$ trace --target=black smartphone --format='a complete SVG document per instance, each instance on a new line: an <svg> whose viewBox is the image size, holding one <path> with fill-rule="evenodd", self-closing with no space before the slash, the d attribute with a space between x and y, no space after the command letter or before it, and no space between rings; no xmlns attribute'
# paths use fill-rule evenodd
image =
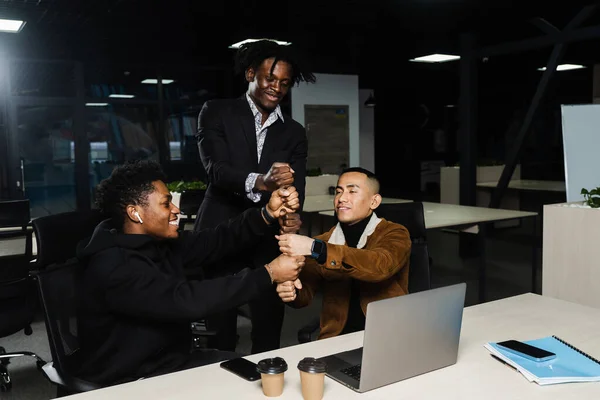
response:
<svg viewBox="0 0 600 400"><path fill-rule="evenodd" d="M235 358L221 363L220 366L225 369L249 381L255 381L261 379L261 374L257 370L257 364L248 360L244 358Z"/></svg>
<svg viewBox="0 0 600 400"><path fill-rule="evenodd" d="M506 340L508 341L499 342L496 344L505 350L526 358L530 360L538 362L551 360L556 357L556 354L551 352L528 344L515 340Z"/></svg>

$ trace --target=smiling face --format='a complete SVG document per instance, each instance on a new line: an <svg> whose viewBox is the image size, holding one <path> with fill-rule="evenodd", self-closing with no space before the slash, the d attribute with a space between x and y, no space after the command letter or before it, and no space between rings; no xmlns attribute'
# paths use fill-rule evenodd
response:
<svg viewBox="0 0 600 400"><path fill-rule="evenodd" d="M357 223L368 217L372 214L373 210L377 208L381 202L381 197L377 192L375 186L364 173L358 172L348 172L341 175L337 182L336 193L334 199L334 205L337 217L340 222L350 225Z"/></svg>
<svg viewBox="0 0 600 400"><path fill-rule="evenodd" d="M278 61L271 72L273 66L274 58L269 58L264 60L257 69L249 68L246 72L246 79L249 83L247 92L262 113L268 115L275 109L288 92L292 84L292 68L290 64L284 61Z"/></svg>
<svg viewBox="0 0 600 400"><path fill-rule="evenodd" d="M139 214L140 219L144 222L139 224L140 233L150 235L157 239L164 239L177 238L179 234L178 231L178 215L181 211L171 202L172 197L164 182L160 181L155 181L151 183L155 189L147 196L146 205L128 206L134 208ZM137 220L137 214L131 218Z"/></svg>

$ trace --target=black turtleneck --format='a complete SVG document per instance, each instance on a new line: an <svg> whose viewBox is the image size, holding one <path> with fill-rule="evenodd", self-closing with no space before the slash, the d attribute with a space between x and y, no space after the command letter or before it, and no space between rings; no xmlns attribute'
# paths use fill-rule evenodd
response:
<svg viewBox="0 0 600 400"><path fill-rule="evenodd" d="M364 330L365 324L365 316L360 306L359 280L351 279L351 293L347 321L341 334L351 333L357 331ZM343 232L348 247L356 248L359 240L371 218L370 216L352 225L340 223L341 228Z"/></svg>

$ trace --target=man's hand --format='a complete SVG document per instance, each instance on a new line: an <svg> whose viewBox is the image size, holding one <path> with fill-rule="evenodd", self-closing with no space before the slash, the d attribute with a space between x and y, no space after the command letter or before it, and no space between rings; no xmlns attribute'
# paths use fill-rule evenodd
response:
<svg viewBox="0 0 600 400"><path fill-rule="evenodd" d="M296 188L292 186L279 189L273 192L272 193L269 202L266 207L267 212L274 218L279 218L288 213L294 213L300 206L300 202Z"/></svg>
<svg viewBox="0 0 600 400"><path fill-rule="evenodd" d="M282 253L286 255L293 256L304 256L311 255L312 246L315 239L305 236L296 234L284 234L275 236L279 242L279 248Z"/></svg>
<svg viewBox="0 0 600 400"><path fill-rule="evenodd" d="M279 218L279 223L281 227L280 234L288 234L299 233L302 223L299 213L287 213L280 217Z"/></svg>
<svg viewBox="0 0 600 400"><path fill-rule="evenodd" d="M302 268L305 264L303 256L291 257L282 254L275 259L265 266L265 267L269 272L273 281L278 283L282 283L286 281L292 281L296 280Z"/></svg>
<svg viewBox="0 0 600 400"><path fill-rule="evenodd" d="M278 284L276 289L279 296L283 302L291 302L295 300L297 295L297 288L298 290L302 289L302 285L300 280L296 279L295 281L288 281Z"/></svg>
<svg viewBox="0 0 600 400"><path fill-rule="evenodd" d="M295 172L288 163L274 162L266 174L257 176L255 188L259 190L268 191L272 192L280 188L294 184L294 174Z"/></svg>

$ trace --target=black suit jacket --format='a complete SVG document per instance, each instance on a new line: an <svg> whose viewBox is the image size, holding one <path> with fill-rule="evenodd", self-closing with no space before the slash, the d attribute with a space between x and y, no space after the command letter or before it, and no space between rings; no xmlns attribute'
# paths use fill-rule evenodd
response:
<svg viewBox="0 0 600 400"><path fill-rule="evenodd" d="M206 102L199 114L197 138L201 160L207 173L208 185L205 197L199 209L194 230L215 226L226 219L236 216L248 208L259 207L267 203L270 197L270 192L262 192L261 202L255 203L248 199L245 192L245 182L250 172L265 174L274 162L288 162L295 172L294 185L299 193L301 207L304 202L307 152L308 143L305 129L288 115L284 115L284 122L279 119L268 128L260 162L258 163L256 134L253 116L245 95L235 99L219 99ZM277 254L271 252L266 258Z"/></svg>

